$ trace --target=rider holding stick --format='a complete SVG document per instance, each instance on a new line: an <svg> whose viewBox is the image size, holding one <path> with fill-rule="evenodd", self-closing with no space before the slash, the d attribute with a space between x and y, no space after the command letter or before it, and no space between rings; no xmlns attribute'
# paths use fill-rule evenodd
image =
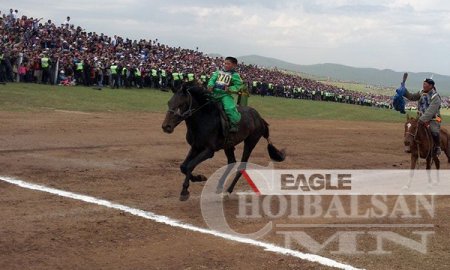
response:
<svg viewBox="0 0 450 270"><path fill-rule="evenodd" d="M441 102L441 98L436 89L434 80L428 78L423 81L423 90L413 94L406 90L404 96L409 100L414 101L418 101L419 124L424 124L425 126L429 126L432 136L434 144L434 153L437 157L441 153L440 142L440 135L441 117L440 112Z"/></svg>

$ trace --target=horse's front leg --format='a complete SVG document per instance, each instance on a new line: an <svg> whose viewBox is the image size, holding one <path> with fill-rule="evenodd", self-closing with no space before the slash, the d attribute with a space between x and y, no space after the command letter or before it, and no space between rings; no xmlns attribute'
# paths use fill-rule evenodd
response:
<svg viewBox="0 0 450 270"><path fill-rule="evenodd" d="M426 160L426 170L430 170L431 168L431 159L432 161L431 157L427 157Z"/></svg>
<svg viewBox="0 0 450 270"><path fill-rule="evenodd" d="M418 155L411 154L411 159L410 170L408 183L402 188L405 189L409 189L411 187L413 179L415 174L415 170L418 158L419 158Z"/></svg>
<svg viewBox="0 0 450 270"><path fill-rule="evenodd" d="M438 185L440 182L440 161L438 156L434 156L433 159L433 160L435 164L436 170L435 169L436 175L436 180L431 184L436 185Z"/></svg>
<svg viewBox="0 0 450 270"><path fill-rule="evenodd" d="M419 157L417 156L419 155L416 155L412 154L411 156L411 160L410 169L413 170L416 168L417 161Z"/></svg>
<svg viewBox="0 0 450 270"><path fill-rule="evenodd" d="M431 172L431 162L432 158L431 157L427 157L426 162L426 169L428 182L428 186L430 187L432 186L432 182L434 181L432 181Z"/></svg>
<svg viewBox="0 0 450 270"><path fill-rule="evenodd" d="M192 159L194 157L200 152L199 150L192 147L191 148L188 154L183 162L180 166L180 171L185 175L186 175L187 169L187 165ZM192 175L191 173L190 180L193 182L202 182L207 180L207 178L203 175Z"/></svg>
<svg viewBox="0 0 450 270"><path fill-rule="evenodd" d="M200 151L197 149L193 147L192 146L188 153L185 159L181 165L180 166L180 170L185 176L187 173L187 166L189 162L193 159L193 157L197 156Z"/></svg>
<svg viewBox="0 0 450 270"><path fill-rule="evenodd" d="M185 161L182 165L182 172L186 175L185 179L183 183L183 187L180 196L180 201L186 201L189 197L189 191L188 191L190 179L193 177L192 172L196 166L205 160L214 156L214 151L207 148L205 149L198 152L196 151L192 151L193 149L189 152L188 156Z"/></svg>

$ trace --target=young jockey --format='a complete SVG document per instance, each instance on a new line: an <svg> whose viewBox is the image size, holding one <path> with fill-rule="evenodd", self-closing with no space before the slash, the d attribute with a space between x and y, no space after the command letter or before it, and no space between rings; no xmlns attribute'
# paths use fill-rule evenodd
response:
<svg viewBox="0 0 450 270"><path fill-rule="evenodd" d="M224 64L224 69L215 71L212 75L208 83L208 90L213 93L213 97L221 101L222 105L223 103L224 110L229 120L230 126L230 132L238 132L238 124L241 118L241 116L237 109L236 105L231 93L236 93L240 91L243 85L242 80L240 76L235 70L237 66L238 62L236 58L232 57L226 57Z"/></svg>

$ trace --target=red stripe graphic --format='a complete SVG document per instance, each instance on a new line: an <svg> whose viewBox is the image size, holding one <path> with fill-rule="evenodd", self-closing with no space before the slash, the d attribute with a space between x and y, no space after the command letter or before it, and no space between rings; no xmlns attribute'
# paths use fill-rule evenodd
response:
<svg viewBox="0 0 450 270"><path fill-rule="evenodd" d="M259 190L256 186L252 179L250 177L245 170L242 170L241 172L244 177L253 190L257 195L260 195L261 194Z"/></svg>

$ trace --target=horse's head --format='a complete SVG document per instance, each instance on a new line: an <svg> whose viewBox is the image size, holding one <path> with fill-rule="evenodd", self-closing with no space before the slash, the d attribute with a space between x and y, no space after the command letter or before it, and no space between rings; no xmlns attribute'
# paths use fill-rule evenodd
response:
<svg viewBox="0 0 450 270"><path fill-rule="evenodd" d="M415 142L415 138L417 131L418 126L418 122L417 118L411 117L407 114L407 119L405 123L404 130L404 140L405 152L407 153L411 153L411 147Z"/></svg>
<svg viewBox="0 0 450 270"><path fill-rule="evenodd" d="M162 127L163 131L170 134L174 131L175 127L179 125L183 121L191 116L194 112L199 103L204 103L204 89L197 87L193 87L189 88L184 86L181 89L174 93L174 94L168 102L168 110L165 118L163 122Z"/></svg>
<svg viewBox="0 0 450 270"><path fill-rule="evenodd" d="M164 132L169 133L169 134L173 132L176 126L180 124L186 117L189 113L190 107L192 107L192 97L188 91L179 89L181 90L174 93L174 94L168 102L168 110L166 114L165 118L162 124L162 128Z"/></svg>

